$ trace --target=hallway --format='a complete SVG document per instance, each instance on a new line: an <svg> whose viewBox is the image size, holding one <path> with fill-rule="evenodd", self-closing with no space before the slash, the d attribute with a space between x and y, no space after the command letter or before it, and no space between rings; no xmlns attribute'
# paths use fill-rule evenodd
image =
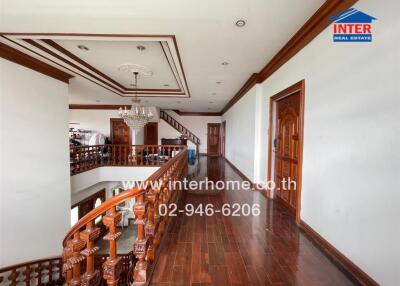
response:
<svg viewBox="0 0 400 286"><path fill-rule="evenodd" d="M294 218L285 208L272 200L266 199L259 191L220 191L208 195L188 193L183 201L194 205L212 203L215 209L220 209L224 203L259 204L261 209L261 216L243 216L235 217L218 214L209 217L196 215L188 216L181 214L174 218L166 236L150 285L302 285L356 285L321 252L296 225ZM209 158L202 156L200 160L200 169L195 180L207 175L214 180L218 178L226 180L241 180L240 176L222 159L214 158Z"/></svg>

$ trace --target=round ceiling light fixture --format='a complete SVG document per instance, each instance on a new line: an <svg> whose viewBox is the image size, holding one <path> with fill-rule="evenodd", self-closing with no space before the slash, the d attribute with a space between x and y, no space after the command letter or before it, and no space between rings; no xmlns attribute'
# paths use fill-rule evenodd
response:
<svg viewBox="0 0 400 286"><path fill-rule="evenodd" d="M89 51L89 48L87 46L83 45L78 45L77 47L82 50L85 51Z"/></svg>
<svg viewBox="0 0 400 286"><path fill-rule="evenodd" d="M102 102L100 100L96 100L97 104L98 103Z"/></svg>
<svg viewBox="0 0 400 286"><path fill-rule="evenodd" d="M171 85L167 84L162 85L165 87L169 87Z"/></svg>
<svg viewBox="0 0 400 286"><path fill-rule="evenodd" d="M216 84L221 84L222 82L221 81L217 81Z"/></svg>
<svg viewBox="0 0 400 286"><path fill-rule="evenodd" d="M215 91L214 93L213 91L212 95L216 95Z"/></svg>
<svg viewBox="0 0 400 286"><path fill-rule="evenodd" d="M147 48L145 46L139 45L138 44L137 48L139 51L143 51Z"/></svg>
<svg viewBox="0 0 400 286"><path fill-rule="evenodd" d="M237 27L244 27L246 25L246 21L242 19L240 19L236 21L235 24Z"/></svg>
<svg viewBox="0 0 400 286"><path fill-rule="evenodd" d="M220 64L224 66L226 66L230 64L226 61L225 61Z"/></svg>

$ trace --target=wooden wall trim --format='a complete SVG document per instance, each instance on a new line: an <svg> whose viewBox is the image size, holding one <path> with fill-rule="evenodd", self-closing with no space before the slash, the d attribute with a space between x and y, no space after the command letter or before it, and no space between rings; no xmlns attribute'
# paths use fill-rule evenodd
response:
<svg viewBox="0 0 400 286"><path fill-rule="evenodd" d="M69 107L69 109L73 109L92 110L117 110L121 107L125 107L125 106L130 109L131 107L131 105L103 105L85 104L70 104Z"/></svg>
<svg viewBox="0 0 400 286"><path fill-rule="evenodd" d="M73 76L48 64L20 51L9 46L3 43L0 43L0 57L15 63L26 67L43 74L66 83L68 84L70 79L74 77Z"/></svg>
<svg viewBox="0 0 400 286"><path fill-rule="evenodd" d="M172 110L176 113L181 116L220 116L223 114L220 112L186 112L178 110Z"/></svg>
<svg viewBox="0 0 400 286"><path fill-rule="evenodd" d="M264 66L262 70L257 73L252 74L243 86L225 106L221 111L223 115L228 110L254 86L255 84L263 82L301 50L326 28L331 24L330 17L353 6L358 0L327 0L314 14L296 33L273 58Z"/></svg>
<svg viewBox="0 0 400 286"><path fill-rule="evenodd" d="M349 276L362 285L375 286L379 286L379 284L344 255L326 240L312 228L302 220L300 222L300 227L303 231L324 253L349 275Z"/></svg>

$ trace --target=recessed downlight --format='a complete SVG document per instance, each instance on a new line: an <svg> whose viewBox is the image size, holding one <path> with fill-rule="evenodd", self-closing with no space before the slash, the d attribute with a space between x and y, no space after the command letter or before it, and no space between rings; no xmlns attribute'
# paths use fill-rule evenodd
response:
<svg viewBox="0 0 400 286"><path fill-rule="evenodd" d="M215 103L213 101L209 101L210 105L211 104Z"/></svg>
<svg viewBox="0 0 400 286"><path fill-rule="evenodd" d="M212 95L216 95L215 91L214 93L213 91Z"/></svg>
<svg viewBox="0 0 400 286"><path fill-rule="evenodd" d="M216 84L222 84L222 82L221 81L217 81Z"/></svg>
<svg viewBox="0 0 400 286"><path fill-rule="evenodd" d="M145 46L139 45L138 44L137 48L139 51L143 51L147 48Z"/></svg>
<svg viewBox="0 0 400 286"><path fill-rule="evenodd" d="M82 50L87 51L89 51L89 48L87 46L83 45L78 45L77 47Z"/></svg>
<svg viewBox="0 0 400 286"><path fill-rule="evenodd" d="M96 100L97 104L98 103L102 102L100 100Z"/></svg>
<svg viewBox="0 0 400 286"><path fill-rule="evenodd" d="M224 66L230 65L229 64L229 62L225 61L220 64Z"/></svg>
<svg viewBox="0 0 400 286"><path fill-rule="evenodd" d="M179 104L182 102L180 101L175 102L178 104Z"/></svg>
<svg viewBox="0 0 400 286"><path fill-rule="evenodd" d="M136 87L136 85L132 83L132 84L129 85L132 87Z"/></svg>
<svg viewBox="0 0 400 286"><path fill-rule="evenodd" d="M169 87L171 85L167 84L162 85L165 87Z"/></svg>
<svg viewBox="0 0 400 286"><path fill-rule="evenodd" d="M246 21L242 19L240 19L236 21L235 24L237 27L244 27L246 25Z"/></svg>

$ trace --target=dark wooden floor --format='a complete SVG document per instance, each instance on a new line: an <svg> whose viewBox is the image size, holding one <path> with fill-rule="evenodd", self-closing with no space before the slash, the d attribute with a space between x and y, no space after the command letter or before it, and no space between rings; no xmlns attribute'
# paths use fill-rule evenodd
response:
<svg viewBox="0 0 400 286"><path fill-rule="evenodd" d="M257 217L224 217L220 213L210 217L204 216L189 216L181 215L175 218L166 236L161 254L155 269L151 285L308 285L355 285L302 233L298 228L293 218L284 207L277 203L264 197L258 191L224 191L213 194L187 194L185 198L186 203L200 204L213 203L216 209L226 203L258 203L262 207L261 215ZM226 180L240 179L239 175L221 159L209 159L200 157L201 168L197 174L197 179L207 174L215 179L219 177Z"/></svg>

